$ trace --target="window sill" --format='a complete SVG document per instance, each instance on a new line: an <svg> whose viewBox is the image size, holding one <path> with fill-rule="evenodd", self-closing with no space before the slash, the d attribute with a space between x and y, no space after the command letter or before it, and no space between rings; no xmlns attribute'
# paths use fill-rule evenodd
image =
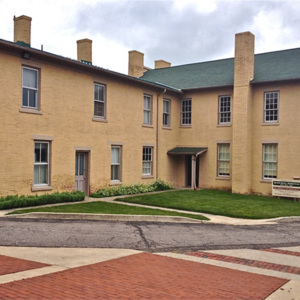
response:
<svg viewBox="0 0 300 300"><path fill-rule="evenodd" d="M162 129L165 130L172 130L172 128L171 127L163 126Z"/></svg>
<svg viewBox="0 0 300 300"><path fill-rule="evenodd" d="M228 123L224 124L217 124L217 127L231 127L232 126L231 123Z"/></svg>
<svg viewBox="0 0 300 300"><path fill-rule="evenodd" d="M217 175L216 180L224 180L229 181L231 179L229 175L228 177L223 176L225 177L218 176Z"/></svg>
<svg viewBox="0 0 300 300"><path fill-rule="evenodd" d="M52 189L52 187L50 186L44 185L46 186L32 186L31 190L32 192L41 191L51 191Z"/></svg>
<svg viewBox="0 0 300 300"><path fill-rule="evenodd" d="M150 128L154 128L154 126L150 124L143 124L142 127Z"/></svg>
<svg viewBox="0 0 300 300"><path fill-rule="evenodd" d="M267 123L262 123L262 126L278 126L281 124L278 122L268 122L270 123L265 122Z"/></svg>
<svg viewBox="0 0 300 300"><path fill-rule="evenodd" d="M193 126L189 125L180 125L180 128L191 128Z"/></svg>
<svg viewBox="0 0 300 300"><path fill-rule="evenodd" d="M41 111L37 109L29 108L21 107L19 111L19 112L24 113L35 114L42 115L43 114L42 111Z"/></svg>
<svg viewBox="0 0 300 300"><path fill-rule="evenodd" d="M272 183L272 179L263 179L259 182L264 183L270 183L268 184Z"/></svg>
<svg viewBox="0 0 300 300"><path fill-rule="evenodd" d="M152 179L155 177L152 175L142 175L142 179Z"/></svg>
<svg viewBox="0 0 300 300"><path fill-rule="evenodd" d="M123 183L120 181L111 181L109 185L112 186L122 185Z"/></svg>
<svg viewBox="0 0 300 300"><path fill-rule="evenodd" d="M107 119L95 116L94 116L92 120L92 121L99 122L107 123L108 122Z"/></svg>

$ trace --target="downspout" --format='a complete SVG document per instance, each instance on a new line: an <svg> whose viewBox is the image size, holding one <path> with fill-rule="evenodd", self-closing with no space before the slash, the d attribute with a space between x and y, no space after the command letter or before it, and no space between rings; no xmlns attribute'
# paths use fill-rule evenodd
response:
<svg viewBox="0 0 300 300"><path fill-rule="evenodd" d="M159 94L157 94L157 108L156 125L156 179L158 179L159 174L158 170L159 166L159 133L159 98L161 95L166 93L166 88Z"/></svg>
<svg viewBox="0 0 300 300"><path fill-rule="evenodd" d="M194 179L193 183L192 184L192 189L197 190L196 180L197 176L196 171L197 173L197 166L196 168L197 162L196 164L198 156L204 152L202 151L197 153L196 153L195 157L193 154L192 159L193 166L192 167L192 171L194 171L194 175L193 173L192 176Z"/></svg>

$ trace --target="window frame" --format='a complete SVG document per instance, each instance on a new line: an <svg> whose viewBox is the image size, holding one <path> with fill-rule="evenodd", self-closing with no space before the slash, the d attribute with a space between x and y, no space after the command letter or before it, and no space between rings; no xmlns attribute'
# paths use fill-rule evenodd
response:
<svg viewBox="0 0 300 300"><path fill-rule="evenodd" d="M271 143L263 143L262 146L262 180L267 181L272 181L272 179L274 179L278 178L278 143L274 142L269 142ZM272 160L271 161L265 160L266 149L264 149L268 146L276 146L276 161ZM275 170L276 172L276 176L266 176L267 171L271 172ZM266 166L268 164L272 165L274 166L275 164L276 169L271 169L273 168L267 169ZM273 151L271 154L272 154L273 157Z"/></svg>
<svg viewBox="0 0 300 300"><path fill-rule="evenodd" d="M266 91L268 92L264 92L263 111L263 123L266 124L277 124L279 121L279 103L280 95L279 91ZM276 101L277 99L277 107L276 109L272 108L273 109L269 108L267 110L267 96L271 94L277 94ZM271 120L267 120L267 118L271 118L271 115L267 116L267 112L273 112L272 116L274 117L274 112L276 112L276 119ZM274 97L272 100L274 101ZM273 106L274 104L274 103L272 104ZM268 105L272 105L270 104L268 104Z"/></svg>
<svg viewBox="0 0 300 300"><path fill-rule="evenodd" d="M230 95L221 95L223 96L219 96L218 107L218 124L221 125L229 125L231 124L232 108L232 96ZM224 105L222 105L222 101L223 99L225 103L227 99L228 101L228 97L230 101L229 103L229 111L228 110L224 111L221 111L222 107L223 106L226 108L228 106ZM229 116L226 116L226 114L229 114ZM229 120L228 122L227 118L229 118ZM227 119L224 121L223 120L223 119Z"/></svg>
<svg viewBox="0 0 300 300"><path fill-rule="evenodd" d="M190 127L192 123L192 100L191 98L181 99L181 110L180 125L182 126L186 126ZM185 104L186 102L190 102L190 103L187 107ZM185 109L188 108L189 108L189 110Z"/></svg>
<svg viewBox="0 0 300 300"><path fill-rule="evenodd" d="M153 111L153 99L152 95L146 94L144 94L143 97L143 125L150 126L152 125ZM147 106L145 109L145 101L146 99L149 100L149 109ZM145 115L147 114L149 118L149 121L146 120Z"/></svg>
<svg viewBox="0 0 300 300"><path fill-rule="evenodd" d="M111 165L110 180L112 183L117 182L121 182L122 178L122 146L120 145L111 145ZM117 163L113 163L112 160L112 149L118 149L118 161ZM112 177L114 173L113 172L112 168L114 167L112 166L118 166L118 172L117 170L118 177L117 179L113 179Z"/></svg>
<svg viewBox="0 0 300 300"><path fill-rule="evenodd" d="M222 178L230 178L231 174L231 153L230 149L231 147L230 143L224 142L220 143L217 143L217 177ZM222 146L228 146L229 159L222 159L220 158L221 150L220 152ZM225 163L228 164L227 169L228 169L228 173L220 172L220 165ZM222 153L226 154L225 152ZM224 170L224 167L223 168Z"/></svg>
<svg viewBox="0 0 300 300"><path fill-rule="evenodd" d="M37 111L40 110L40 69L33 67L22 65L22 91L21 108L29 110L33 110ZM36 82L37 86L36 88L32 87L28 87L24 85L24 71L25 69L30 70L36 72ZM28 97L28 105L24 105L24 89L31 90L35 91L35 106L30 106L29 103L30 103L29 94Z"/></svg>
<svg viewBox="0 0 300 300"><path fill-rule="evenodd" d="M163 99L163 121L162 119L163 123L163 127L168 127L168 129L171 125L171 100L169 99ZM168 103L168 111L165 111L165 106L164 104L167 103ZM166 119L166 123L165 121Z"/></svg>
<svg viewBox="0 0 300 300"><path fill-rule="evenodd" d="M153 176L153 153L154 147L150 146L143 146L142 159L142 176L145 177L149 177ZM146 169L151 171L148 172L144 172ZM143 158L147 158L147 156L149 157L150 155L150 159L145 159ZM149 166L146 166L146 164L148 165L149 163ZM144 153L148 151L148 153ZM150 149L150 153L149 151Z"/></svg>
<svg viewBox="0 0 300 300"><path fill-rule="evenodd" d="M94 98L93 105L94 103L93 114L94 118L103 119L105 120L106 118L106 104L107 106L106 99L106 86L107 85L96 82L94 82ZM103 99L104 100L96 99L95 94L96 91L95 90L96 86L98 86L102 87L103 91L102 95ZM97 115L96 112L95 107L96 103L104 104L103 105L103 115Z"/></svg>
<svg viewBox="0 0 300 300"><path fill-rule="evenodd" d="M33 187L49 187L50 185L50 152L51 150L50 145L50 141L38 140L34 140L33 157ZM36 144L46 144L47 146L47 162L40 162L42 161L36 162L35 154ZM46 183L39 183L41 182L36 183L35 180L35 167L38 166L47 166L47 171L46 175L47 181ZM40 182L40 177L39 180Z"/></svg>

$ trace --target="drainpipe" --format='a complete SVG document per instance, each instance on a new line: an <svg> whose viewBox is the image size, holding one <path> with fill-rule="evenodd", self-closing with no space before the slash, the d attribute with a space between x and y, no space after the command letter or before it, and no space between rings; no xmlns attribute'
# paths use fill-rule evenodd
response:
<svg viewBox="0 0 300 300"><path fill-rule="evenodd" d="M166 88L159 94L157 94L157 108L156 125L156 179L158 179L159 174L158 170L159 166L159 133L159 98L161 95L166 93Z"/></svg>
<svg viewBox="0 0 300 300"><path fill-rule="evenodd" d="M196 180L197 176L196 171L197 170L196 166L196 162L199 155L203 153L203 151L196 153L196 155L192 155L192 188L193 190L197 190Z"/></svg>

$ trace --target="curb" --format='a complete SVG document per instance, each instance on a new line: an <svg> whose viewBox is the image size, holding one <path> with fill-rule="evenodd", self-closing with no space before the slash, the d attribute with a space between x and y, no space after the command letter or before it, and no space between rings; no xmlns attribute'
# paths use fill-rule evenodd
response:
<svg viewBox="0 0 300 300"><path fill-rule="evenodd" d="M91 214L71 213L65 214L67 213L45 213L33 212L31 213L15 215L6 215L5 218L10 219L38 219L61 220L90 220L113 221L129 221L152 222L167 222L172 223L170 222L181 223L205 223L210 221L193 219L185 217L163 216L139 215L127 215L119 214L115 215L105 214Z"/></svg>

